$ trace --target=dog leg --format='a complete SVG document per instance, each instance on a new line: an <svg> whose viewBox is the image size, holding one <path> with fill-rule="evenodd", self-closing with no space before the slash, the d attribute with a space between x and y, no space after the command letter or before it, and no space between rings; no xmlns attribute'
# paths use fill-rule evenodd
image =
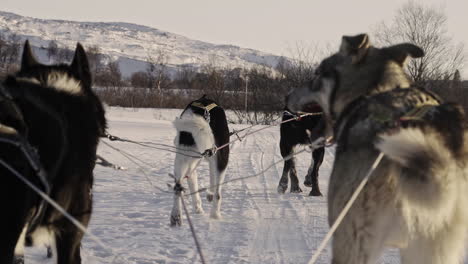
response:
<svg viewBox="0 0 468 264"><path fill-rule="evenodd" d="M309 168L306 177L305 175L304 185L307 187L312 187L313 183L313 175L315 162L312 154L312 157L311 164Z"/></svg>
<svg viewBox="0 0 468 264"><path fill-rule="evenodd" d="M65 218L60 226L62 228L60 234L56 234L55 236L57 251L57 264L81 264L81 258L80 254L81 240L83 235L81 231L78 231L76 227L68 223L64 223L64 221L68 221Z"/></svg>
<svg viewBox="0 0 468 264"><path fill-rule="evenodd" d="M289 178L289 173L291 166L291 164L288 159L288 161L285 161L284 164L282 176L279 182L277 189L278 193L282 194L285 193L288 187Z"/></svg>
<svg viewBox="0 0 468 264"><path fill-rule="evenodd" d="M181 197L175 194L174 197L174 202L171 214L170 221L170 225L172 226L176 226L176 225L180 226L182 223L181 215L182 213L181 209L182 205Z"/></svg>
<svg viewBox="0 0 468 264"><path fill-rule="evenodd" d="M313 165L312 172L310 177L311 181L311 185L312 189L310 193L309 192L309 196L322 196L322 194L320 190L318 180L319 172L319 168L323 161L325 149L323 147L316 149L313 152Z"/></svg>
<svg viewBox="0 0 468 264"><path fill-rule="evenodd" d="M287 161L290 162L290 171L289 175L291 180L291 184L290 191L292 193L298 193L302 192L302 190L299 186L299 181L297 176L297 172L295 166L295 158L292 158Z"/></svg>
<svg viewBox="0 0 468 264"><path fill-rule="evenodd" d="M210 173L210 185L208 189L206 197L209 202L212 202L214 198L214 194L216 190L217 180L217 175L216 173L217 169L216 167L212 167L211 160L209 162L210 169L209 167Z"/></svg>
<svg viewBox="0 0 468 264"><path fill-rule="evenodd" d="M198 191L198 177L197 173L194 168L190 170L192 170L192 174L188 177L188 184L190 192L190 193L194 193L192 195L192 200L193 208L195 213L200 214L204 213L202 206L202 202L200 198L200 194L196 191Z"/></svg>
<svg viewBox="0 0 468 264"><path fill-rule="evenodd" d="M200 159L190 157L181 152L176 154L174 166L174 175L176 184L174 190L177 192L181 192L182 186L182 179L186 176L190 176L191 172L196 166ZM182 207L182 203L180 195L182 193L174 193L174 202L171 214L170 221L171 226L181 225L182 221L181 219Z"/></svg>
<svg viewBox="0 0 468 264"><path fill-rule="evenodd" d="M216 175L216 185L213 199L213 203L211 212L210 217L216 219L220 219L221 215L220 210L221 206L222 194L221 196L222 185L224 181L226 170L220 171L218 170L218 166L216 157L214 157L209 160L210 170L211 171L209 172L214 171L213 175ZM212 175L211 172L210 175Z"/></svg>

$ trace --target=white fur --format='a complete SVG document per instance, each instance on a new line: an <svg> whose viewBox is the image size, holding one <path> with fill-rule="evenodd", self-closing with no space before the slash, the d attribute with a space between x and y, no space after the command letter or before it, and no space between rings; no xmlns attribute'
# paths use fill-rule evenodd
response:
<svg viewBox="0 0 468 264"><path fill-rule="evenodd" d="M175 140L178 146L179 132L182 131L189 132L193 137L196 143L196 149L202 154L205 150L213 148L215 144L214 136L208 123L204 118L199 115L195 114L189 109L187 109L182 116L174 121L174 125L178 132Z"/></svg>
<svg viewBox="0 0 468 264"><path fill-rule="evenodd" d="M80 81L73 78L64 73L56 72L51 72L48 76L46 83L42 85L56 89L56 90L65 92L76 95L81 93L82 89ZM21 77L16 79L18 80L35 84L41 84L39 80L35 78L23 78Z"/></svg>
<svg viewBox="0 0 468 264"><path fill-rule="evenodd" d="M410 230L416 229L427 234L434 234L444 225L451 222L457 202L459 184L464 185L464 181L458 181L462 173L450 151L445 147L443 139L434 131L425 131L415 128L409 128L407 129L402 129L397 133L389 135L381 135L381 141L375 145L380 150L388 157L405 167L415 165L409 164L411 158L415 156L423 156L432 161L429 168L420 168L430 172L426 174L427 180L417 180L411 179L412 175L408 175L398 178L400 180L398 185L401 197L403 214L404 214Z"/></svg>
<svg viewBox="0 0 468 264"><path fill-rule="evenodd" d="M351 209L334 236L333 249L333 264L370 264L376 262L384 248L390 246L400 247L403 264L461 264L465 253L468 231L468 208L466 204L468 197L467 169L463 163L455 159L440 134L433 130L427 129L423 131L417 128L400 129L397 133L380 135L380 140L375 147L386 155L386 159L379 167ZM362 172L366 170L370 163L367 152L357 150L338 160L331 177L329 193L330 221L334 221L354 186L362 177ZM427 157L429 168L421 168L425 175L413 175L409 173L416 171L413 157ZM355 162L361 160L361 165ZM350 171L350 166L355 166Z"/></svg>
<svg viewBox="0 0 468 264"><path fill-rule="evenodd" d="M34 246L38 246L40 245L45 246L49 246L53 245L54 241L55 241L54 234L51 230L45 227L39 227L31 234L31 238Z"/></svg>
<svg viewBox="0 0 468 264"><path fill-rule="evenodd" d="M203 158L198 158L194 152L202 153L209 149L216 147L214 135L208 122L201 116L194 113L188 108L181 117L175 120L174 125L177 130L177 135L174 141L175 146L179 149L176 155L174 167L174 176L176 180L182 182L183 177L187 177L190 192L193 193L192 198L193 208L195 213L203 213L202 203L198 192L198 176L195 170ZM221 185L224 181L225 171L218 171L217 155L207 158L209 163L210 173L210 187L207 196L214 200L211 212L211 217L217 219L221 218L220 210L221 202ZM176 225L181 223L181 202L180 197L174 195L174 202L171 214L171 224ZM189 132L194 139L196 146L179 145L179 135L181 131ZM216 199L218 195L220 199Z"/></svg>
<svg viewBox="0 0 468 264"><path fill-rule="evenodd" d="M23 256L24 254L25 241L26 233L28 228L27 224L23 229L23 230L20 236L16 245L15 250L14 252L15 256Z"/></svg>

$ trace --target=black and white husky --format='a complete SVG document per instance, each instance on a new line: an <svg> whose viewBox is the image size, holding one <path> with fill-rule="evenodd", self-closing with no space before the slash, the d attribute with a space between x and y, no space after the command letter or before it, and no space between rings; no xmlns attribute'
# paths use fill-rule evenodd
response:
<svg viewBox="0 0 468 264"><path fill-rule="evenodd" d="M193 208L196 213L203 213L202 203L198 192L198 184L196 168L203 158L199 158L200 154L205 154L229 142L229 131L226 116L224 110L214 101L203 96L203 97L190 103L174 123L177 133L174 144L178 149L175 159L174 172L175 179L179 184L175 185L180 187L180 182L185 178L187 179L190 191L192 194ZM211 213L211 217L217 219L221 217L220 210L222 197L221 192L222 184L224 180L229 157L229 146L227 146L204 158L209 162L210 178L210 185L207 195L208 201L213 202ZM172 225L181 225L181 203L180 196L176 195L170 221Z"/></svg>
<svg viewBox="0 0 468 264"><path fill-rule="evenodd" d="M450 264L463 263L468 233L468 176L467 172L468 144L464 113L458 105L442 102L437 96L412 84L404 71L404 64L408 57L419 58L425 54L419 47L407 43L383 48L372 47L366 34L350 37L343 37L339 52L322 61L311 86L296 90L289 97L288 106L293 110L310 101L318 102L325 112L330 125L334 126L334 136L337 143L336 155L328 191L329 224L333 224L357 186L363 179L381 151L385 156L334 234L332 247L334 264L375 264L384 248L391 246L400 248L402 264Z"/></svg>
<svg viewBox="0 0 468 264"><path fill-rule="evenodd" d="M45 184L50 187L50 197L86 227L89 222L92 209L92 195L93 173L98 142L106 127L103 105L91 89L91 77L85 52L82 46L78 43L71 66L66 64L48 66L38 63L33 55L27 41L24 47L20 72L7 78L0 93L0 139L12 137L18 142L36 149L29 152L38 156L38 163L44 168L46 176L42 182L37 171L19 148L0 141L0 158L11 166L39 188L46 191ZM25 242L35 244L40 234L50 236L56 250L57 264L76 264L81 263L80 249L83 232L79 230L59 212L52 207L42 203L40 198L28 187L2 166L0 166L1 176L0 207L2 211L0 219L0 264L11 264L15 255L15 263L21 263Z"/></svg>
<svg viewBox="0 0 468 264"><path fill-rule="evenodd" d="M321 114L322 110L317 104L310 104L305 108L300 111L316 114L302 117L300 120L295 120L280 124L280 151L283 159L289 157L293 152L296 145L307 145L312 143L314 139L324 135L323 119ZM323 161L325 151L324 147L319 147L312 150L312 160L304 181L304 185L312 188L309 194L311 196L322 196L318 182L319 168ZM284 161L283 173L277 188L278 193L284 193L288 186L288 175L291 180L291 185L290 192L295 193L302 192L297 175L294 156ZM283 113L282 121L288 120L299 115L292 112L286 107Z"/></svg>

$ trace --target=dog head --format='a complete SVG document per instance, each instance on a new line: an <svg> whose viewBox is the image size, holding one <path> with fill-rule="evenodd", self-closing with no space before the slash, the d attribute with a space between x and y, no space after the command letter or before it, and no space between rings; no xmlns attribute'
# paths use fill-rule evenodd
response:
<svg viewBox="0 0 468 264"><path fill-rule="evenodd" d="M343 36L339 51L322 61L316 71L315 77L308 86L295 89L288 95L287 104L289 109L296 111L311 102L316 102L320 104L328 121L329 125L333 126L335 121L342 113L345 107L358 98L363 96L386 91L397 88L406 88L410 86L411 82L404 71L404 66L408 57L418 58L424 55L423 50L413 44L405 43L382 48L372 47L367 34L361 34L354 36Z"/></svg>
<svg viewBox="0 0 468 264"><path fill-rule="evenodd" d="M20 71L7 79L6 84L10 83L14 87L18 83L24 82L65 93L74 96L79 96L93 102L93 109L97 117L98 125L102 135L107 127L107 123L105 117L105 110L99 98L92 90L92 79L87 56L84 49L80 43L77 44L73 60L70 65L66 64L45 65L38 62L35 57L32 51L28 41L26 41L24 47L21 63Z"/></svg>
<svg viewBox="0 0 468 264"><path fill-rule="evenodd" d="M78 43L76 48L74 57L72 63L69 65L64 64L52 65L45 65L38 62L35 57L32 51L28 41L26 41L24 47L21 63L21 69L15 76L17 80L30 82L36 84L72 94L80 94L91 90L91 75L87 57L82 45Z"/></svg>

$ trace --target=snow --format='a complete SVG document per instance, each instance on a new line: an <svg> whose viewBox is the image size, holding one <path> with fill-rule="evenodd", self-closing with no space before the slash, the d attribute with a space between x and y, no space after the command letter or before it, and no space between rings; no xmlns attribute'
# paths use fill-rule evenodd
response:
<svg viewBox="0 0 468 264"><path fill-rule="evenodd" d="M325 197L307 197L309 189L301 184L304 193L280 195L275 191L284 165L280 163L257 177L229 183L223 189L222 220L209 219L209 213L203 215L191 214L207 263L307 263L328 230L326 198L328 181L334 156L333 148L328 148L320 172L319 183ZM114 253L109 253L87 237L84 239L82 251L83 263L122 263L129 264L162 263L200 263L194 242L185 217L181 227L169 227L169 220L173 199L172 195L153 189L137 166L101 142L98 153L116 165L123 166L128 170L116 170L99 166L95 168L94 210L89 230L103 241ZM182 110L109 108L107 114L111 134L139 141L148 141L171 145L176 134L171 122ZM271 127L235 143L232 147L226 181L258 173L270 165L281 160L279 149L279 127ZM167 184L172 182L168 175L173 169L174 153L157 150L121 142L109 142L113 146L132 154L150 165L142 165L154 185L169 191ZM45 247L27 249L26 263L54 263L46 258ZM303 152L297 156L297 168L301 183L307 171L311 156L311 152ZM206 187L209 183L207 162L202 162L198 170L200 187ZM397 250L388 250L379 263L392 264L399 263ZM320 257L318 263L330 263L330 251L329 246ZM209 212L210 205L202 194L204 212ZM231 125L230 129L241 129L245 125ZM191 199L186 199L187 205L191 213Z"/></svg>
<svg viewBox="0 0 468 264"><path fill-rule="evenodd" d="M100 47L102 53L107 55L111 58L118 61L123 75L128 78L133 72L144 70L146 66L146 61L149 55L155 56L161 52L168 56L168 68L171 74L174 74L179 66L188 65L197 68L207 64L214 64L219 67L240 68L249 68L260 65L270 67L275 67L281 57L275 55L251 49L228 45L219 45L191 39L180 35L145 26L119 22L110 23L96 22L78 22L70 21L37 19L0 11L0 33L15 33L23 39L29 39L32 45L37 47L35 51L42 53L45 58L46 51L41 47L47 47L50 40L55 40L59 47L66 47L74 51L77 42L81 42L86 47L96 45Z"/></svg>

